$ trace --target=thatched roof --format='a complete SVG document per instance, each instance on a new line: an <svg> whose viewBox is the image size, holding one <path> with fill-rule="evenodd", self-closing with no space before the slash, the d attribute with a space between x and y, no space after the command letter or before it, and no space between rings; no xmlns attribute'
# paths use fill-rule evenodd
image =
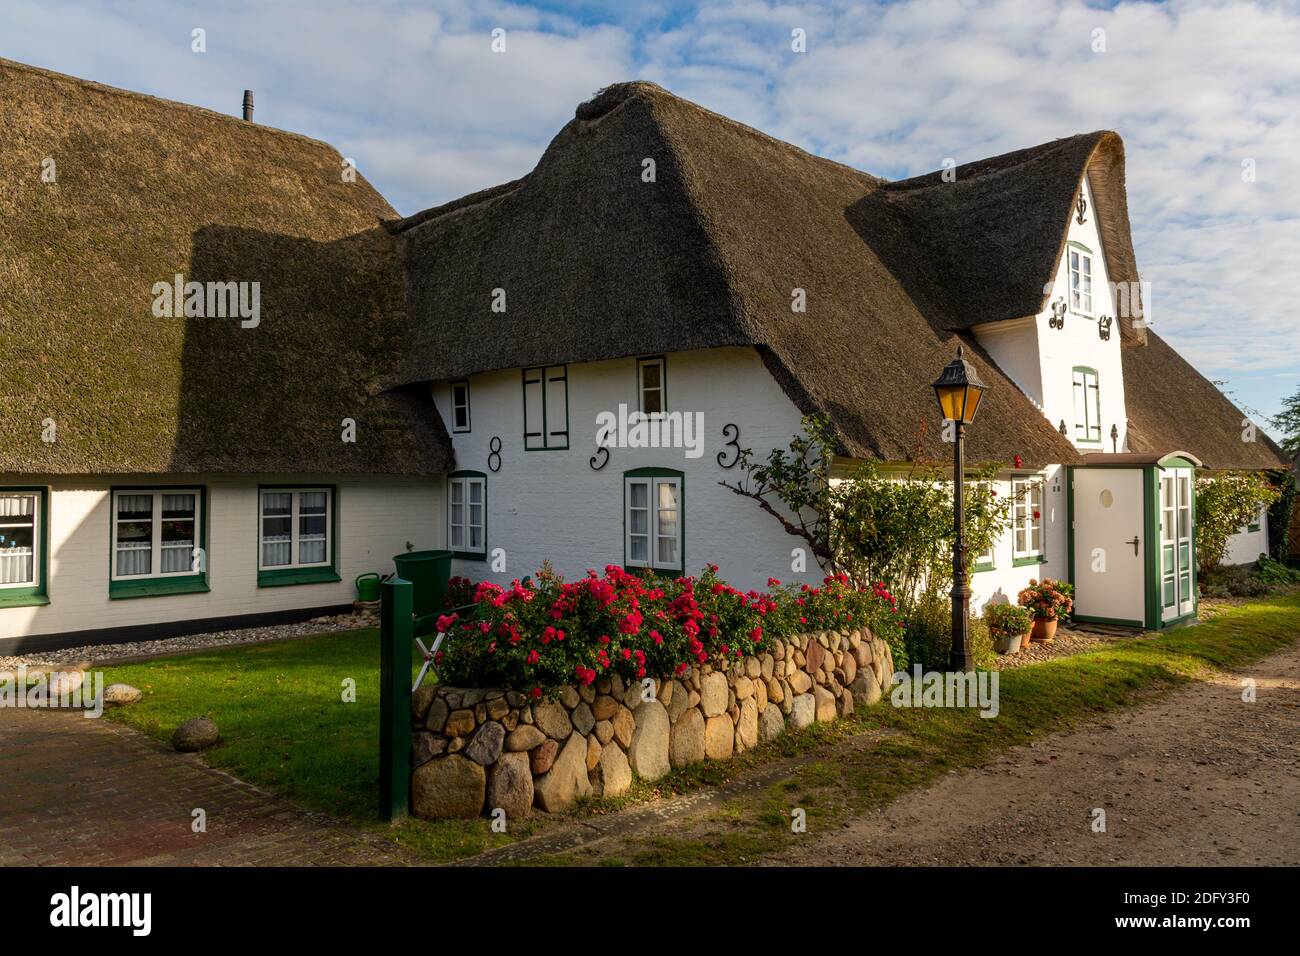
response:
<svg viewBox="0 0 1300 956"><path fill-rule="evenodd" d="M1155 333L1148 330L1146 347L1121 350L1129 430L1128 440L1131 450L1158 453L1180 448L1196 456L1209 469L1252 469L1285 468L1287 464L1281 448L1261 430L1254 429L1254 442L1242 440L1247 431L1245 414Z"/></svg>
<svg viewBox="0 0 1300 956"><path fill-rule="evenodd" d="M403 279L392 236L381 224L397 214L363 178L344 183L341 156L327 144L213 112L120 90L0 60L0 284L0 473L293 472L437 473L450 460L448 437L426 394L381 394L375 372L395 362L406 338ZM260 326L248 329L229 318L156 318L152 313L153 285L180 273L188 280L260 282ZM340 441L344 417L357 421L356 444ZM58 181L42 182L42 161L53 158ZM57 442L42 442L42 420L57 424Z"/></svg>
<svg viewBox="0 0 1300 956"><path fill-rule="evenodd" d="M1076 451L943 309L898 278L900 246L881 239L898 213L869 201L885 181L793 147L643 82L611 87L578 109L531 173L519 181L422 213L393 227L404 243L411 308L419 330L408 361L393 381L442 380L491 369L733 345L758 346L773 374L801 409L829 416L848 455L903 461L917 455L947 461L952 449L939 439L937 406L929 385L962 342L989 390L968 444L972 460L1008 461L1018 453L1029 464L1078 461ZM1064 172L1059 210L1045 201L1037 214L1054 216L1053 246L1059 245L1074 190L1091 153L1076 148L1078 167ZM807 312L791 312L792 289L806 289ZM1039 295L1052 263L1031 262ZM491 311L493 289L506 290L506 313ZM654 159L656 182L642 181L645 159ZM930 266L919 259L910 266L918 274ZM1025 315L1039 307L1025 300Z"/></svg>

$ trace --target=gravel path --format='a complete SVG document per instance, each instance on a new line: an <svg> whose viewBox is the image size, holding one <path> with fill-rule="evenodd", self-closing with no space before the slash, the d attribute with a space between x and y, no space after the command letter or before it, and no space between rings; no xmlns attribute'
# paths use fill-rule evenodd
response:
<svg viewBox="0 0 1300 956"><path fill-rule="evenodd" d="M1158 702L1120 713L1075 731L1011 750L990 765L953 775L822 838L815 838L763 861L770 865L1300 865L1300 642L1252 666L1210 682L1198 682ZM1242 701L1243 677L1256 681L1257 702ZM1093 832L1094 807L1105 810L1106 832Z"/></svg>
<svg viewBox="0 0 1300 956"><path fill-rule="evenodd" d="M22 666L32 669L84 664L97 664L190 652L214 648L311 636L326 633L378 626L377 609L363 607L350 614L320 617L303 622L189 635L161 640L81 646L14 656L0 656L0 675Z"/></svg>

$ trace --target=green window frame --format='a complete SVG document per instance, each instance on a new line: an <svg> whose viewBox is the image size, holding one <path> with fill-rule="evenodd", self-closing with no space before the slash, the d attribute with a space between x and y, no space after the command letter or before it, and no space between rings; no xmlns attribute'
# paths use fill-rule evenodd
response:
<svg viewBox="0 0 1300 956"><path fill-rule="evenodd" d="M1263 507L1261 506L1256 516L1256 520L1248 525L1246 530L1249 533L1259 532L1262 528L1265 512Z"/></svg>
<svg viewBox="0 0 1300 956"><path fill-rule="evenodd" d="M1045 529L1042 515L1044 482L1040 476L1012 479L1012 541L1013 567L1044 563L1046 559L1045 552Z"/></svg>
<svg viewBox="0 0 1300 956"><path fill-rule="evenodd" d="M976 556L970 570L972 574L996 569L996 540L993 540L986 551ZM976 482L975 486L981 488L989 488L992 484L988 482Z"/></svg>
<svg viewBox="0 0 1300 956"><path fill-rule="evenodd" d="M277 587L339 582L341 578L337 570L338 526L338 495L336 486L320 484L274 484L257 486L257 587ZM314 549L323 534L324 556L322 560L303 560L306 546ZM286 547L289 561L278 561L280 551ZM274 522L275 534L267 535L268 522ZM316 497L324 493L324 512ZM287 518L288 537L280 529ZM268 555L275 555L275 560L268 560ZM286 496L288 508L285 512Z"/></svg>
<svg viewBox="0 0 1300 956"><path fill-rule="evenodd" d="M524 425L524 446L526 451L543 450L568 450L569 444L567 365L528 367L522 370Z"/></svg>
<svg viewBox="0 0 1300 956"><path fill-rule="evenodd" d="M1072 390L1075 422L1074 427L1074 436L1076 443L1101 444L1102 437L1101 428L1099 374L1095 368L1084 366L1075 366L1072 370Z"/></svg>
<svg viewBox="0 0 1300 956"><path fill-rule="evenodd" d="M447 485L447 534L448 548L454 557L470 560L486 560L487 554L488 519L488 499L487 476L484 472L460 470L449 474ZM477 521L473 510L478 507Z"/></svg>
<svg viewBox="0 0 1300 956"><path fill-rule="evenodd" d="M649 414L667 412L666 391L666 358L661 355L644 357L637 359L637 392L638 408L642 413Z"/></svg>
<svg viewBox="0 0 1300 956"><path fill-rule="evenodd" d="M109 598L114 600L209 592L208 503L206 486L200 485L111 486L109 496ZM187 525L191 534L186 547L167 542L167 533L183 533ZM195 499L191 510L178 509L176 499L191 496ZM166 570L167 564L182 561L184 566ZM148 535L147 544L140 536Z"/></svg>
<svg viewBox="0 0 1300 956"><path fill-rule="evenodd" d="M0 583L0 608L49 605L48 590L49 525L49 488L34 486L0 486L0 561L18 565L23 555L15 553L25 549L13 544L30 525L32 571L30 579L19 580L11 567L8 573L0 571L0 580L6 577L14 579L7 583ZM31 522L24 521L29 506L31 510Z"/></svg>
<svg viewBox="0 0 1300 956"><path fill-rule="evenodd" d="M451 415L452 433L467 433L471 431L470 382L466 379L451 382L450 386L451 406L450 404Z"/></svg>
<svg viewBox="0 0 1300 956"><path fill-rule="evenodd" d="M684 473L678 470L652 467L624 471L624 566L630 570L649 569L654 571L683 573L685 565L685 522Z"/></svg>

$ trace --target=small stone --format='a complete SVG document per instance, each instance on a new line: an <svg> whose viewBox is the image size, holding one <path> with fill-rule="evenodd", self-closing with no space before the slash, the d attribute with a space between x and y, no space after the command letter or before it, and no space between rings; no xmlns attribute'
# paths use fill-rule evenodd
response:
<svg viewBox="0 0 1300 956"><path fill-rule="evenodd" d="M596 692L594 688L585 684L578 687L578 692L581 699L590 705L595 700Z"/></svg>
<svg viewBox="0 0 1300 956"><path fill-rule="evenodd" d="M558 696L559 700L567 709L571 710L579 705L580 698L576 690L571 686L566 685L560 688L558 692Z"/></svg>
<svg viewBox="0 0 1300 956"><path fill-rule="evenodd" d="M594 733L602 745L607 744L614 737L614 732L613 725L611 721L606 720L597 722L594 727Z"/></svg>
<svg viewBox="0 0 1300 956"><path fill-rule="evenodd" d="M733 724L727 716L715 716L707 719L705 726L705 758L717 760L725 759L731 756L734 748L735 729Z"/></svg>
<svg viewBox="0 0 1300 956"><path fill-rule="evenodd" d="M611 682L609 677L598 677L595 683L596 689L599 694L610 694Z"/></svg>
<svg viewBox="0 0 1300 956"><path fill-rule="evenodd" d="M839 716L844 717L851 715L855 710L853 695L848 692L841 692L836 699L836 705Z"/></svg>
<svg viewBox="0 0 1300 956"><path fill-rule="evenodd" d="M842 683L846 685L851 685L856 676L857 670L857 666L855 658L852 654L845 654L841 663L841 668L843 675L843 679Z"/></svg>
<svg viewBox="0 0 1300 956"><path fill-rule="evenodd" d="M705 721L698 708L691 708L684 712L672 726L670 738L670 764L674 767L682 767L705 760Z"/></svg>
<svg viewBox="0 0 1300 956"><path fill-rule="evenodd" d="M568 714L560 703L551 701L543 701L532 705L531 710L534 724L549 737L559 740L564 740L572 734L572 724Z"/></svg>
<svg viewBox="0 0 1300 956"><path fill-rule="evenodd" d="M615 738L622 747L626 748L630 746L635 730L635 720L632 711L624 707L619 707L613 718L612 724Z"/></svg>
<svg viewBox="0 0 1300 956"><path fill-rule="evenodd" d="M444 700L450 710L460 709L461 705L462 691L451 688L439 688L440 697Z"/></svg>
<svg viewBox="0 0 1300 956"><path fill-rule="evenodd" d="M770 702L759 714L759 742L767 742L779 736L784 730L784 720L780 707Z"/></svg>
<svg viewBox="0 0 1300 956"><path fill-rule="evenodd" d="M784 661L786 654L785 643L782 641L778 641L774 644L772 653L775 661Z"/></svg>
<svg viewBox="0 0 1300 956"><path fill-rule="evenodd" d="M746 676L740 676L736 678L734 690L736 700L741 701L752 697L754 690L754 681Z"/></svg>
<svg viewBox="0 0 1300 956"><path fill-rule="evenodd" d="M460 707L465 708L471 708L475 706L485 698L485 690L480 688L467 689L462 691L462 698Z"/></svg>
<svg viewBox="0 0 1300 956"><path fill-rule="evenodd" d="M196 752L211 746L219 740L218 726L209 717L196 717L185 721L175 729L171 739L173 747L179 752Z"/></svg>
<svg viewBox="0 0 1300 956"><path fill-rule="evenodd" d="M766 682L766 687L768 699L772 702L779 703L783 700L784 695L780 681L774 678L768 678Z"/></svg>
<svg viewBox="0 0 1300 956"><path fill-rule="evenodd" d="M559 751L559 744L554 740L546 739L543 743L530 752L530 766L534 776L539 776L549 771Z"/></svg>
<svg viewBox="0 0 1300 956"><path fill-rule="evenodd" d="M484 769L480 764L459 755L451 755L429 761L415 770L411 780L411 810L416 817L428 820L477 817L481 813L485 796L486 778Z"/></svg>
<svg viewBox="0 0 1300 956"><path fill-rule="evenodd" d="M665 689L672 689L668 692L672 695L668 699L663 701L668 711L670 722L675 723L690 706L690 692L682 685L677 680L665 682Z"/></svg>
<svg viewBox="0 0 1300 956"><path fill-rule="evenodd" d="M739 717L736 723L737 740L744 749L750 749L758 744L758 717L759 711L755 700L751 697L742 702Z"/></svg>
<svg viewBox="0 0 1300 956"><path fill-rule="evenodd" d="M761 665L759 659L755 657L747 657L744 662L744 675L752 680L761 677Z"/></svg>
<svg viewBox="0 0 1300 956"><path fill-rule="evenodd" d="M552 812L565 808L576 799L590 795L592 790L588 776L587 759L587 739L579 735L571 733L558 756L548 770L534 781L535 803L545 811Z"/></svg>
<svg viewBox="0 0 1300 956"><path fill-rule="evenodd" d="M452 712L448 717L443 731L449 736L466 736L474 731L476 724L475 718L472 711L465 709L460 709Z"/></svg>
<svg viewBox="0 0 1300 956"><path fill-rule="evenodd" d="M700 701L703 713L706 718L711 718L725 713L729 704L729 690L725 675L720 672L714 671L705 676L701 682Z"/></svg>
<svg viewBox="0 0 1300 956"><path fill-rule="evenodd" d="M445 737L425 731L420 731L415 734L412 740L411 764L413 769L434 758L446 751L448 741Z"/></svg>
<svg viewBox="0 0 1300 956"><path fill-rule="evenodd" d="M437 689L435 685L423 685L415 689L411 696L412 714L413 719L417 722L424 718L435 698ZM107 702L107 688L105 697Z"/></svg>
<svg viewBox="0 0 1300 956"><path fill-rule="evenodd" d="M588 771L593 770L598 765L603 748L596 737L593 735L586 738L587 747L586 760L586 767Z"/></svg>
<svg viewBox="0 0 1300 956"><path fill-rule="evenodd" d="M646 780L655 780L670 772L669 756L670 726L667 711L658 700L641 703L634 712L635 731L628 749L628 757L630 765L637 775Z"/></svg>
<svg viewBox="0 0 1300 956"><path fill-rule="evenodd" d="M835 695L825 688L816 686L813 691L815 702L815 720L822 722L829 722L834 720L836 716L836 710Z"/></svg>
<svg viewBox="0 0 1300 956"><path fill-rule="evenodd" d="M444 732L450 711L445 698L437 698L432 702L427 711L425 719L425 728L433 732Z"/></svg>
<svg viewBox="0 0 1300 956"><path fill-rule="evenodd" d="M816 704L814 696L809 693L803 693L794 697L792 701L792 710L789 715L791 725L796 729L802 729L811 725L816 718Z"/></svg>
<svg viewBox="0 0 1300 956"><path fill-rule="evenodd" d="M605 695L595 697L595 702L591 705L591 712L596 720L612 719L619 705L617 701L612 697Z"/></svg>
<svg viewBox="0 0 1300 956"><path fill-rule="evenodd" d="M484 723L487 719L487 713L486 704L482 702L475 705L474 712L476 723Z"/></svg>
<svg viewBox="0 0 1300 956"><path fill-rule="evenodd" d="M507 821L526 818L530 815L535 796L533 779L528 754L521 752L503 754L490 770L486 793L486 807L490 813L498 809L505 811Z"/></svg>
<svg viewBox="0 0 1300 956"><path fill-rule="evenodd" d="M869 644L863 643L853 649L852 655L859 669L869 666L873 657L871 649Z"/></svg>
<svg viewBox="0 0 1300 956"><path fill-rule="evenodd" d="M530 751L544 743L547 738L540 730L533 726L523 725L510 732L505 740L505 749L511 752Z"/></svg>
<svg viewBox="0 0 1300 956"><path fill-rule="evenodd" d="M105 687L102 693L102 702L105 707L125 706L139 701L143 693L137 688L131 685L123 683L114 683Z"/></svg>
<svg viewBox="0 0 1300 956"><path fill-rule="evenodd" d="M807 693L813 685L813 681L810 675L805 671L797 670L789 677L789 684L791 688L796 695L801 695Z"/></svg>
<svg viewBox="0 0 1300 956"><path fill-rule="evenodd" d="M509 710L509 706L503 697L490 700L486 702L487 719L495 721L499 721L506 715Z"/></svg>
<svg viewBox="0 0 1300 956"><path fill-rule="evenodd" d="M767 705L768 701L766 685L761 678L754 681L754 699L760 711Z"/></svg>
<svg viewBox="0 0 1300 956"><path fill-rule="evenodd" d="M520 708L526 701L524 695L516 691L508 691L505 696L511 708Z"/></svg>
<svg viewBox="0 0 1300 956"><path fill-rule="evenodd" d="M487 766L495 762L501 754L505 735L504 729L500 723L493 721L481 725L469 742L464 751L464 755L478 763Z"/></svg>
<svg viewBox="0 0 1300 956"><path fill-rule="evenodd" d="M625 685L623 679L619 674L616 673L611 676L609 693L616 698L621 698L625 691Z"/></svg>
<svg viewBox="0 0 1300 956"><path fill-rule="evenodd" d="M570 716L573 726L578 732L585 735L590 733L596 722L591 709L585 702L580 702L575 705Z"/></svg>
<svg viewBox="0 0 1300 956"><path fill-rule="evenodd" d="M765 681L773 678L775 662L773 655L768 653L764 653L759 657L760 667L760 675Z"/></svg>
<svg viewBox="0 0 1300 956"><path fill-rule="evenodd" d="M456 754L463 750L467 741L465 737L459 736L450 739L447 748L447 752L451 754Z"/></svg>
<svg viewBox="0 0 1300 956"><path fill-rule="evenodd" d="M671 701L675 688L679 685L674 681L661 681L659 685L658 698L666 708L670 708ZM670 719L672 717L670 709Z"/></svg>
<svg viewBox="0 0 1300 956"><path fill-rule="evenodd" d="M805 655L804 669L810 674L814 674L821 669L822 664L826 656L826 651L821 642L825 637L821 637L818 642L810 642Z"/></svg>
<svg viewBox="0 0 1300 956"><path fill-rule="evenodd" d="M601 750L599 761L600 773L602 781L602 794L606 797L615 797L627 792L632 785L632 773L627 756L619 746L609 742Z"/></svg>
<svg viewBox="0 0 1300 956"><path fill-rule="evenodd" d="M501 718L501 722L508 732L515 730L519 723L519 712L516 710L511 710Z"/></svg>
<svg viewBox="0 0 1300 956"><path fill-rule="evenodd" d="M851 687L851 691L856 707L867 707L876 703L882 698L882 689L873 669L868 667L859 671Z"/></svg>

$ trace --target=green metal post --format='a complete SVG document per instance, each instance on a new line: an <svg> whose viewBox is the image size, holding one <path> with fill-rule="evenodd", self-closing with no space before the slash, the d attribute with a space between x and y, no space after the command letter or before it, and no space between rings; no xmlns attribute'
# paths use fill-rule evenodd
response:
<svg viewBox="0 0 1300 956"><path fill-rule="evenodd" d="M380 817L391 822L406 817L409 811L411 728L411 683L413 624L413 586L411 582L395 577L381 583L380 766Z"/></svg>

